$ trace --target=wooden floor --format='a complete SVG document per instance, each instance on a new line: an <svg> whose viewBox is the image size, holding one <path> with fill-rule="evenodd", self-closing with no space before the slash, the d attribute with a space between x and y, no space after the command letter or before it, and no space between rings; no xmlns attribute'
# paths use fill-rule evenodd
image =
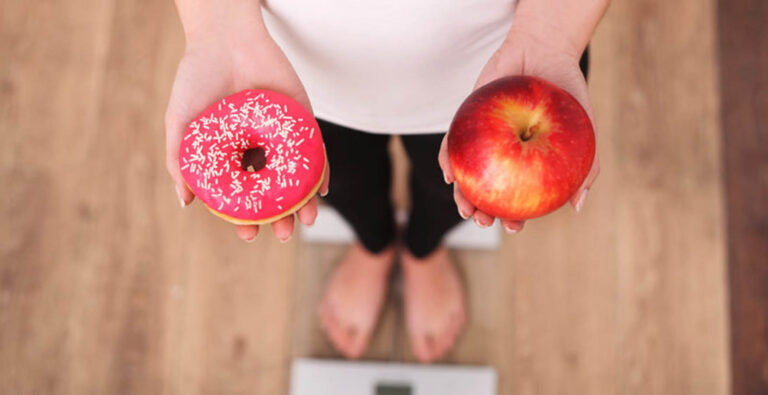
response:
<svg viewBox="0 0 768 395"><path fill-rule="evenodd" d="M240 243L227 225L196 205L181 211L164 168L162 117L176 63L183 51L183 38L171 1L69 0L65 2L0 0L0 238L0 394L286 394L292 356L335 356L317 330L314 312L324 277L344 248L280 243L267 236L252 244ZM500 374L500 394L727 394L730 387L724 201L719 130L720 114L715 0L615 0L593 41L591 88L598 126L602 173L581 215L566 209L529 224L519 236L506 236L499 252L456 252L468 286L472 320L458 347L443 362L496 365ZM383 360L411 360L399 317L395 292L368 357Z"/></svg>
<svg viewBox="0 0 768 395"><path fill-rule="evenodd" d="M761 0L722 0L718 11L720 32L719 36L720 82L722 102L723 148L726 180L728 247L732 358L733 390L735 394L768 394L768 291L768 197L768 104L768 2Z"/></svg>

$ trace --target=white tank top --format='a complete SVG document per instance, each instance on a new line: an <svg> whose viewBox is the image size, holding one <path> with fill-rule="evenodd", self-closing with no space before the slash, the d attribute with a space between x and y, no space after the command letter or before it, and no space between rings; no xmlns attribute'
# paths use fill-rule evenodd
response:
<svg viewBox="0 0 768 395"><path fill-rule="evenodd" d="M504 39L511 24L515 5L514 0L266 0L264 16L267 28L292 63L305 87L317 117L349 127L375 133L401 134L446 132L457 108L470 92L482 68Z"/></svg>

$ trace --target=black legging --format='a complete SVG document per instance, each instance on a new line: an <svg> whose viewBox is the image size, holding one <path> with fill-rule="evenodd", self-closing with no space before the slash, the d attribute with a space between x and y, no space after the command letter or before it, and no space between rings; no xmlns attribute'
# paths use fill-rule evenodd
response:
<svg viewBox="0 0 768 395"><path fill-rule="evenodd" d="M358 238L364 247L375 254L394 242L395 232L393 209L390 199L391 177L391 165L388 149L389 135L367 133L318 119L322 133L331 169L329 193L324 199L341 214L353 228ZM403 236L404 244L415 257L423 257L432 252L440 243L446 232L461 220L453 200L452 186L445 184L437 160L439 149L444 133L434 134L406 135L401 137L410 161L411 212Z"/></svg>
<svg viewBox="0 0 768 395"><path fill-rule="evenodd" d="M395 237L395 227L393 209L390 199L391 177L391 165L388 150L389 135L368 133L318 119L322 133L331 169L329 193L324 199L341 214L352 227L361 243L371 252L377 253L392 243ZM429 255L440 243L444 235L461 220L454 201L452 186L444 183L442 173L437 160L440 146L444 133L433 134L401 135L410 162L411 213L403 235L404 244L414 256L420 258ZM588 48L581 57L579 65L586 79L588 68Z"/></svg>

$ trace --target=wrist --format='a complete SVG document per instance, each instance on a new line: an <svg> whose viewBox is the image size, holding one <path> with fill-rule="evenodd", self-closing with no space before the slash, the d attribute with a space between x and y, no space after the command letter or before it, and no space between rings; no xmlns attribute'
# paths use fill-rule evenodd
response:
<svg viewBox="0 0 768 395"><path fill-rule="evenodd" d="M573 57L579 57L586 47L596 27L609 4L611 0L519 0L517 5L513 24L510 33L513 37L523 35L531 37L541 45L546 46Z"/></svg>
<svg viewBox="0 0 768 395"><path fill-rule="evenodd" d="M586 46L589 38L580 39L558 27L556 23L536 17L523 15L516 15L515 20L508 33L503 45L510 45L527 49L532 50L560 53L576 59L580 57Z"/></svg>
<svg viewBox="0 0 768 395"><path fill-rule="evenodd" d="M177 0L177 4L184 31L187 48L210 42L227 43L235 43L239 41L259 39L268 35L262 19L260 2L251 0L224 0L220 1L196 0Z"/></svg>

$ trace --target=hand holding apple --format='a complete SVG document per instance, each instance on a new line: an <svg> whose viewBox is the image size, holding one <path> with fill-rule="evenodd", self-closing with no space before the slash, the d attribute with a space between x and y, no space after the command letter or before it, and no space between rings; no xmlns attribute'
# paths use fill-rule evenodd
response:
<svg viewBox="0 0 768 395"><path fill-rule="evenodd" d="M537 40L530 36L521 33L510 35L502 46L487 63L476 84L475 89L502 77L513 75L523 75L541 78L563 89L572 95L584 110L579 109L589 118L589 123L593 124L585 80L578 66L578 57L571 55L575 51L567 51ZM581 209L588 190L599 173L599 165L596 155L593 161L590 157L587 166L591 165L586 176L580 175L582 182L574 188L572 183L579 175L567 177L570 181L557 183L565 186L551 187L561 191L569 191L573 194L564 198L558 194L558 199L550 199L535 210L530 208L519 212L499 209L488 204L489 197L478 207L469 200L478 202L483 194L461 190L458 183L454 184L454 195L460 214L465 218L472 216L479 226L491 226L495 217L499 215L506 230L513 233L522 229L525 219L541 215L552 210L568 200L577 211ZM458 169L454 169L449 158L449 133L443 141L439 157L439 161L447 182L455 182ZM592 155L594 155L594 139L592 141ZM468 200L466 194L475 194ZM587 134L592 135L591 125ZM522 137L517 134L518 141L522 141ZM475 158L476 162L484 158Z"/></svg>
<svg viewBox="0 0 768 395"><path fill-rule="evenodd" d="M463 103L454 117L447 139L449 163L458 186L467 200L484 213L509 220L520 221L544 215L562 206L580 187L590 170L595 153L594 133L588 116L578 102L567 92L542 79L528 76L512 76L498 79L474 91Z"/></svg>

